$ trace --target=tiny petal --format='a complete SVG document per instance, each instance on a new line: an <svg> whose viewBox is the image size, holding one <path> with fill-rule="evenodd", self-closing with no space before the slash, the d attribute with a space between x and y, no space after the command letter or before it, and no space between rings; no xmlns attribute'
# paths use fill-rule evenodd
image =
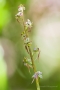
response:
<svg viewBox="0 0 60 90"><path fill-rule="evenodd" d="M32 78L36 78L35 79L39 77L42 78L42 72L38 71L36 72L35 73L32 77Z"/></svg>
<svg viewBox="0 0 60 90"><path fill-rule="evenodd" d="M20 5L18 9L19 12L23 12L24 9L25 11L25 7L22 5Z"/></svg>
<svg viewBox="0 0 60 90"><path fill-rule="evenodd" d="M25 24L25 25L27 28L31 28L32 26L32 24L30 20L28 18L27 21Z"/></svg>
<svg viewBox="0 0 60 90"><path fill-rule="evenodd" d="M31 59L28 59L28 61L31 65L32 64Z"/></svg>
<svg viewBox="0 0 60 90"><path fill-rule="evenodd" d="M42 73L43 72L37 71L37 72L40 76Z"/></svg>
<svg viewBox="0 0 60 90"><path fill-rule="evenodd" d="M33 83L35 79L33 78L31 85Z"/></svg>
<svg viewBox="0 0 60 90"><path fill-rule="evenodd" d="M35 79L39 76L35 73L32 77L32 78L36 78Z"/></svg>
<svg viewBox="0 0 60 90"><path fill-rule="evenodd" d="M32 51L36 52L40 49L36 48L33 48L35 49Z"/></svg>
<svg viewBox="0 0 60 90"><path fill-rule="evenodd" d="M42 75L39 75L40 78L42 78Z"/></svg>
<svg viewBox="0 0 60 90"><path fill-rule="evenodd" d="M29 38L25 38L27 39L23 42L25 43L29 43L30 41L30 39Z"/></svg>
<svg viewBox="0 0 60 90"><path fill-rule="evenodd" d="M24 63L24 66L27 66L27 63Z"/></svg>
<svg viewBox="0 0 60 90"><path fill-rule="evenodd" d="M19 17L23 16L23 12L19 12L14 16Z"/></svg>

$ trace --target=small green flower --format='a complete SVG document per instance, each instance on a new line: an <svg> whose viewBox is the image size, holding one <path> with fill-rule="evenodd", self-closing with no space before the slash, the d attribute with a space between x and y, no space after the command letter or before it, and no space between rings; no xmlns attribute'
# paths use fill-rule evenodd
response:
<svg viewBox="0 0 60 90"><path fill-rule="evenodd" d="M37 78L38 77L42 78L42 72L39 71L35 72L35 74L31 77L33 78Z"/></svg>
<svg viewBox="0 0 60 90"><path fill-rule="evenodd" d="M29 59L25 57L24 56L23 63L25 63L32 64L31 59Z"/></svg>
<svg viewBox="0 0 60 90"><path fill-rule="evenodd" d="M25 24L26 29L31 28L32 27L32 23L28 18Z"/></svg>
<svg viewBox="0 0 60 90"><path fill-rule="evenodd" d="M14 16L19 17L23 16L23 12L19 12Z"/></svg>
<svg viewBox="0 0 60 90"><path fill-rule="evenodd" d="M38 52L39 50L39 48L34 48L33 50L34 52Z"/></svg>
<svg viewBox="0 0 60 90"><path fill-rule="evenodd" d="M35 73L32 77L33 79L32 83L33 83L35 79L39 77L40 78L42 78L42 72L38 71L36 72Z"/></svg>
<svg viewBox="0 0 60 90"><path fill-rule="evenodd" d="M25 44L26 42L26 44L30 42L30 40L28 36L24 41Z"/></svg>
<svg viewBox="0 0 60 90"><path fill-rule="evenodd" d="M30 68L32 68L32 65L28 64L29 63L24 63L24 67L25 65L28 69L30 74Z"/></svg>
<svg viewBox="0 0 60 90"><path fill-rule="evenodd" d="M18 8L18 12L23 12L25 9L25 7L21 4Z"/></svg>
<svg viewBox="0 0 60 90"><path fill-rule="evenodd" d="M40 49L38 48L34 48L33 51L34 52L33 55L37 52L38 54L38 58L36 59L39 59L40 55Z"/></svg>

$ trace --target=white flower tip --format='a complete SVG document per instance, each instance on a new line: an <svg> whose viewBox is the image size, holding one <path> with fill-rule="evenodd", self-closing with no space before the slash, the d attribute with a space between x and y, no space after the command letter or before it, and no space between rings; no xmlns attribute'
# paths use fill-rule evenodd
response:
<svg viewBox="0 0 60 90"><path fill-rule="evenodd" d="M26 38L25 43L27 43L31 40L29 38Z"/></svg>
<svg viewBox="0 0 60 90"><path fill-rule="evenodd" d="M40 74L42 74L42 72L38 71L36 71Z"/></svg>
<svg viewBox="0 0 60 90"><path fill-rule="evenodd" d="M19 17L23 16L23 12L19 12L14 16Z"/></svg>
<svg viewBox="0 0 60 90"><path fill-rule="evenodd" d="M24 9L25 11L25 7L22 5L20 5L18 9L19 12L23 12Z"/></svg>
<svg viewBox="0 0 60 90"><path fill-rule="evenodd" d="M28 18L25 24L27 28L31 28L32 26L32 24L30 20Z"/></svg>

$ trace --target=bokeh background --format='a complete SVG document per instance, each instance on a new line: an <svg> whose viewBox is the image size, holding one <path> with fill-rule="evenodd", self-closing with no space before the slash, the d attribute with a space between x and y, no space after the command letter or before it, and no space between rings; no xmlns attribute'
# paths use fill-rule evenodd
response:
<svg viewBox="0 0 60 90"><path fill-rule="evenodd" d="M33 43L33 44L32 48L37 47L39 47L41 52L40 55L40 59L39 61L35 61L35 64L37 68L37 70L40 70L42 72L43 76L43 77L40 81L41 90L60 90L60 0L0 0L0 90L36 90L36 87L35 82L32 84L31 85L33 72L31 69L31 74L29 73L27 68L24 66L22 61L24 57L24 56L28 56L27 52L25 50L22 39L21 40L21 35L20 35L23 29L23 27L16 21L15 16L17 12L18 7L21 3L22 4L26 7L26 11L24 12L25 16L25 19L30 19L33 23L33 27L31 31L30 37Z"/></svg>

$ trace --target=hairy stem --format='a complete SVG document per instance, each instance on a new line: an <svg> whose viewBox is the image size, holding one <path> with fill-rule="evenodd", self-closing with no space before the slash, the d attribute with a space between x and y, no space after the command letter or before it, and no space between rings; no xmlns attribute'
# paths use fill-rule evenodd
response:
<svg viewBox="0 0 60 90"><path fill-rule="evenodd" d="M28 46L29 50L30 57L32 62L32 65L34 73L36 72L36 69L33 58L30 46ZM37 77L36 79L36 84L37 90L40 90L39 81Z"/></svg>

